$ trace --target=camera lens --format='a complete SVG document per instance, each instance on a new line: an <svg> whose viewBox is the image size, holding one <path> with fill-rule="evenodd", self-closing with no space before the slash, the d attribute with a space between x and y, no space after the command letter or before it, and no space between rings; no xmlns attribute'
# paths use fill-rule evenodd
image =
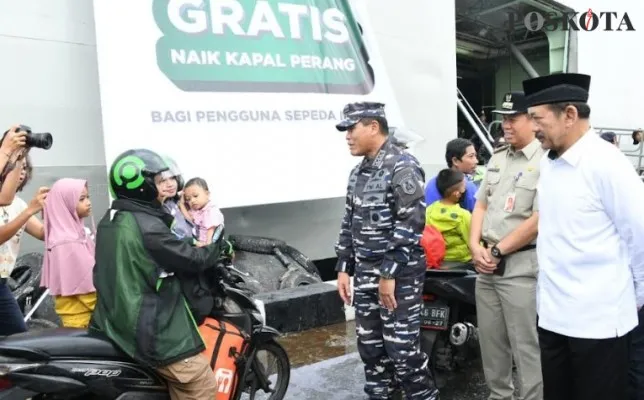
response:
<svg viewBox="0 0 644 400"><path fill-rule="evenodd" d="M40 148L46 150L50 149L53 143L53 136L49 133L28 133L26 139L26 147L33 147Z"/></svg>

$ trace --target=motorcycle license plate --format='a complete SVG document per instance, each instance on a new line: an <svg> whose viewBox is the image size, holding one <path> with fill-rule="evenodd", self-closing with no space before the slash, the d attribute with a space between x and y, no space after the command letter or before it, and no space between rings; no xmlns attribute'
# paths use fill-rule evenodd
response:
<svg viewBox="0 0 644 400"><path fill-rule="evenodd" d="M426 329L441 330L448 330L449 314L450 310L447 305L429 301L431 302L424 302L421 311L421 326Z"/></svg>

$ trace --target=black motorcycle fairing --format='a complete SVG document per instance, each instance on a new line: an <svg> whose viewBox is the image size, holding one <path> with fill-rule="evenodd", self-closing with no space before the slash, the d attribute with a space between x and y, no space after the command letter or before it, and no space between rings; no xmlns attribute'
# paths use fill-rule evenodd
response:
<svg viewBox="0 0 644 400"><path fill-rule="evenodd" d="M225 294L240 307L243 309L257 309L257 306L245 291L239 289L231 287L225 287L224 290Z"/></svg>
<svg viewBox="0 0 644 400"><path fill-rule="evenodd" d="M15 399L32 397L37 394L44 394L53 399L83 399L93 394L101 394L102 398L115 399L121 399L128 398L141 400L158 399L169 399L165 382L153 371L132 361L126 362L108 360L74 359L64 358L58 359L54 358L41 364L9 374L8 378L14 383L14 387L10 390L7 399ZM11 392L13 390L28 391L33 395L25 397L17 397L17 393ZM0 400L5 399L3 390L0 394Z"/></svg>
<svg viewBox="0 0 644 400"><path fill-rule="evenodd" d="M476 304L475 295L475 284L477 276L476 274L468 274L458 277L433 277L425 279L423 293L436 295L446 300L456 300L474 305Z"/></svg>
<svg viewBox="0 0 644 400"><path fill-rule="evenodd" d="M475 270L473 265L471 261L470 262L452 261L443 261L441 264L440 269L443 270L469 270L473 272Z"/></svg>
<svg viewBox="0 0 644 400"><path fill-rule="evenodd" d="M475 293L475 287L476 283L477 275L469 275L464 277L452 279L446 282L446 285L451 286L456 293L460 296L461 300L469 304L474 305L476 304Z"/></svg>
<svg viewBox="0 0 644 400"><path fill-rule="evenodd" d="M271 327L267 326L262 326L261 330L253 335L253 340L256 342L266 342L274 339L283 335L279 331Z"/></svg>
<svg viewBox="0 0 644 400"><path fill-rule="evenodd" d="M428 279L433 278L444 279L448 279L466 276L470 276L471 275L476 276L476 272L472 270L468 269L455 269L447 270L433 269L429 269L425 271L425 278Z"/></svg>
<svg viewBox="0 0 644 400"><path fill-rule="evenodd" d="M29 399L39 394L37 392L29 391L29 390L14 386L14 387L0 391L0 400Z"/></svg>
<svg viewBox="0 0 644 400"><path fill-rule="evenodd" d="M422 329L421 332L421 340L420 342L421 350L431 357L433 352L434 344L440 332L436 330Z"/></svg>
<svg viewBox="0 0 644 400"><path fill-rule="evenodd" d="M115 347L109 339L82 329L66 328L59 328L43 331L30 331L9 336L0 341L0 355L16 357L22 357L29 360L47 360L53 357L73 357L119 359L130 360L127 355Z"/></svg>

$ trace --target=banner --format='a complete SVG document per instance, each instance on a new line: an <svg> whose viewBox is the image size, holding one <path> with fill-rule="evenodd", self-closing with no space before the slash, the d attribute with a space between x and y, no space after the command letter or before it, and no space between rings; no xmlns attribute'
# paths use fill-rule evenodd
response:
<svg viewBox="0 0 644 400"><path fill-rule="evenodd" d="M371 30L364 0L291 0L287 1L237 0L94 0L94 9L106 158L108 167L118 154L130 148L143 147L168 155L177 161L186 179L199 176L208 182L213 202L223 208L344 196L350 170L360 159L349 155L345 133L336 131L334 125L341 120L344 104L357 101L376 101L385 103L390 126L404 126L390 83Z"/></svg>

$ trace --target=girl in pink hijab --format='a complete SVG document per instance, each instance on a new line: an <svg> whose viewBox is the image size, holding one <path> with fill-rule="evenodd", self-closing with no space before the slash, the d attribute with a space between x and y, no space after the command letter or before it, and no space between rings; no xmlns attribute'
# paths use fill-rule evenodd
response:
<svg viewBox="0 0 644 400"><path fill-rule="evenodd" d="M96 303L96 295L92 274L95 261L95 249L93 239L83 223L83 219L91 215L91 204L88 193L87 181L79 179L63 178L54 183L45 202L44 212L45 252L41 286L48 288L55 301L55 309L65 327L82 328L87 327Z"/></svg>

